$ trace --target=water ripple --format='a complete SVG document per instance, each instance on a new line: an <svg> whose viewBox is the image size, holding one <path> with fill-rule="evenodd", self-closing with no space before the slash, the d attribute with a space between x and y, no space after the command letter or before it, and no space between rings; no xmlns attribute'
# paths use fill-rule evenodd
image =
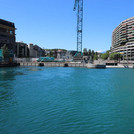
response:
<svg viewBox="0 0 134 134"><path fill-rule="evenodd" d="M124 69L109 69L103 70L80 68L62 68L53 67L55 68L27 67L23 68L12 68L0 69L0 132L3 134L7 133L26 134L83 134L88 133L92 134L117 133L129 134L133 133L134 129L134 102L134 84L133 82L134 70Z"/></svg>

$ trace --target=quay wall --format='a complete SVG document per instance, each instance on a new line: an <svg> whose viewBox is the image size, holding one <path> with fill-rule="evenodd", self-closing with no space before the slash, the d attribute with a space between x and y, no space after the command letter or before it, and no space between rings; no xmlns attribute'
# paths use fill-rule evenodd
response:
<svg viewBox="0 0 134 134"><path fill-rule="evenodd" d="M62 63L61 62L20 62L20 66L39 66L40 63L42 66L45 66L45 67L86 67L86 64L85 63L66 63L66 62ZM65 64L67 64L65 65ZM66 65L67 65L67 66Z"/></svg>

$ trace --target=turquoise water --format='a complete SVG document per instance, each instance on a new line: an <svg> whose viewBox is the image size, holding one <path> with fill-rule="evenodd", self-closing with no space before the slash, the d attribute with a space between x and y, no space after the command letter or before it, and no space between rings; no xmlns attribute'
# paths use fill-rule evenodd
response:
<svg viewBox="0 0 134 134"><path fill-rule="evenodd" d="M134 69L101 69L103 70L80 68L61 68L30 67L20 68L0 68L0 134L133 134L134 132Z"/></svg>

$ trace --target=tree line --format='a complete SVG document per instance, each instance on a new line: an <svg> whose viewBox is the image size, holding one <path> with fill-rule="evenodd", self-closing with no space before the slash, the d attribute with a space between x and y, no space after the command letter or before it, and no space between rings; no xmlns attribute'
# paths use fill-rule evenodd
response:
<svg viewBox="0 0 134 134"><path fill-rule="evenodd" d="M87 48L84 48L83 51L83 56L88 56L89 61L90 59L93 60L98 60L99 58L105 60L122 60L123 59L123 55L119 53L115 52L117 53L112 53L111 50L107 50L105 53L101 53L95 52L96 51L89 49L88 51Z"/></svg>
<svg viewBox="0 0 134 134"><path fill-rule="evenodd" d="M122 60L123 59L123 55L117 52L113 53L112 54L111 50L106 51L105 53L101 54L101 58L104 60Z"/></svg>
<svg viewBox="0 0 134 134"><path fill-rule="evenodd" d="M99 53L94 51L94 50L89 49L88 51L87 48L84 48L83 51L83 56L88 56L88 59L94 60L98 60L99 56Z"/></svg>

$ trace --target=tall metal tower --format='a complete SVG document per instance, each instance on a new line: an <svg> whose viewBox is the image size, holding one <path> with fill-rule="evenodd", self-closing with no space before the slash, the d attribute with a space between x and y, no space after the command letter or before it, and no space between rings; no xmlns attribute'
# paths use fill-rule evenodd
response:
<svg viewBox="0 0 134 134"><path fill-rule="evenodd" d="M82 39L83 25L83 0L75 0L74 9L75 12L77 7L78 10L77 13L77 52L80 53L82 52Z"/></svg>

